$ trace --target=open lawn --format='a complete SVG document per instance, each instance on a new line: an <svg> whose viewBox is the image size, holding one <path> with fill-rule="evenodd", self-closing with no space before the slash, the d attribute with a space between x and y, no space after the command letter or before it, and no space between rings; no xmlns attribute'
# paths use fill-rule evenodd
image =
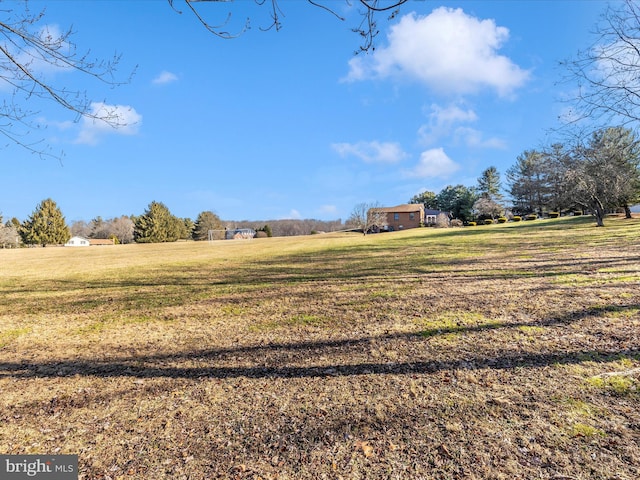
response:
<svg viewBox="0 0 640 480"><path fill-rule="evenodd" d="M0 454L79 454L81 478L92 479L432 479L640 479L640 219L610 218L605 228L595 228L593 220L585 217L457 229L422 229L375 235L331 234L306 237L106 247L0 250Z"/></svg>

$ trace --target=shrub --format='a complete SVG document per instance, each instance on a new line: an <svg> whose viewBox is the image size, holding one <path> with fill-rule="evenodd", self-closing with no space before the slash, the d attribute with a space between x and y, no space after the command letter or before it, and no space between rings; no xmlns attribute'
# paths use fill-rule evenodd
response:
<svg viewBox="0 0 640 480"><path fill-rule="evenodd" d="M484 222L485 225L489 225L494 223L495 222L491 219L485 219Z"/></svg>
<svg viewBox="0 0 640 480"><path fill-rule="evenodd" d="M525 220L535 220L539 217L535 214L530 214L525 217Z"/></svg>
<svg viewBox="0 0 640 480"><path fill-rule="evenodd" d="M505 223L507 222L507 218L505 217L500 217L497 219L498 223Z"/></svg>
<svg viewBox="0 0 640 480"><path fill-rule="evenodd" d="M514 216L512 219L513 222L519 222L523 219L519 216Z"/></svg>
<svg viewBox="0 0 640 480"><path fill-rule="evenodd" d="M560 217L560 213L558 212L549 212L549 218L555 219Z"/></svg>
<svg viewBox="0 0 640 480"><path fill-rule="evenodd" d="M470 221L469 223L468 221L468 226L476 226L477 224L478 223L474 221Z"/></svg>
<svg viewBox="0 0 640 480"><path fill-rule="evenodd" d="M442 212L436 217L436 221L435 226L439 228L448 228L450 225L450 221L448 215Z"/></svg>
<svg viewBox="0 0 640 480"><path fill-rule="evenodd" d="M450 223L451 227L462 227L463 225L463 224L462 220L458 219L452 219Z"/></svg>

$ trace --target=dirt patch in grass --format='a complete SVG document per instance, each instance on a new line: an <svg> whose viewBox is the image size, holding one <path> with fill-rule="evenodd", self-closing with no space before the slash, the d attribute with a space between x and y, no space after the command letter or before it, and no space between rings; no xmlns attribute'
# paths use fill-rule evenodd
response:
<svg viewBox="0 0 640 480"><path fill-rule="evenodd" d="M413 478L528 479L640 478L640 248L638 223L613 218L605 229L595 229L587 218L457 230L424 229L368 236L346 235L199 244L125 246L76 253L77 249L0 251L5 269L0 274L0 453L78 453L81 479L217 479L330 479ZM24 277L13 271L26 265Z"/></svg>

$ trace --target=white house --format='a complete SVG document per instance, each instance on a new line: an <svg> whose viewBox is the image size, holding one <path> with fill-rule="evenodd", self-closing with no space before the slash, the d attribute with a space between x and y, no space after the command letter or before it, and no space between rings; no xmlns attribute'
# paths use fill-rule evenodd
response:
<svg viewBox="0 0 640 480"><path fill-rule="evenodd" d="M69 239L69 241L63 246L68 247L89 247L90 243L89 239L82 237L78 236L74 236Z"/></svg>

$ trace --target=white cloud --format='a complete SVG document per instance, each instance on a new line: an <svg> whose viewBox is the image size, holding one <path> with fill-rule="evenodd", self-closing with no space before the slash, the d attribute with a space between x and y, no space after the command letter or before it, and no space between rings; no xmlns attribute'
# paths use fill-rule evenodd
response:
<svg viewBox="0 0 640 480"><path fill-rule="evenodd" d="M334 205L323 205L319 208L319 212L323 214L335 214L338 212L338 208Z"/></svg>
<svg viewBox="0 0 640 480"><path fill-rule="evenodd" d="M155 85L163 85L167 84L172 83L178 80L178 76L172 72L166 71L162 71L159 75L155 77L151 82Z"/></svg>
<svg viewBox="0 0 640 480"><path fill-rule="evenodd" d="M468 127L458 127L453 134L457 142L463 143L469 147L478 148L505 149L507 145L505 141L495 137L485 139L481 131Z"/></svg>
<svg viewBox="0 0 640 480"><path fill-rule="evenodd" d="M429 116L429 123L420 127L418 133L421 143L428 145L434 143L443 137L451 135L454 130L454 125L458 123L470 123L475 122L478 118L475 112L469 109L465 110L456 105L451 105L445 108L432 104Z"/></svg>
<svg viewBox="0 0 640 480"><path fill-rule="evenodd" d="M421 178L445 178L459 170L460 166L456 163L444 152L443 148L435 148L422 152L419 162L412 170L405 171L405 176Z"/></svg>
<svg viewBox="0 0 640 480"><path fill-rule="evenodd" d="M399 162L408 156L402 149L399 144L391 142L385 142L372 141L368 142L346 143L337 143L330 145L341 157L354 156L360 159L366 163L381 163L390 164Z"/></svg>
<svg viewBox="0 0 640 480"><path fill-rule="evenodd" d="M281 217L280 219L284 220L295 219L301 219L302 217L299 211L295 209L291 209L289 213Z"/></svg>
<svg viewBox="0 0 640 480"><path fill-rule="evenodd" d="M481 20L467 14L461 9L440 7L427 16L419 16L414 13L403 16L398 23L391 27L387 37L388 45L380 48L370 55L355 57L349 61L350 70L345 81L357 81L372 78L407 78L417 80L435 91L446 94L472 94L491 87L501 96L508 96L529 79L530 73L522 69L505 56L499 55L498 51L509 38L509 29L497 26L493 19Z"/></svg>
<svg viewBox="0 0 640 480"><path fill-rule="evenodd" d="M438 141L443 138L452 138L457 144L464 144L469 147L478 148L484 148L505 149L505 143L503 140L496 138L485 139L481 131L470 127L457 125L461 123L475 123L478 119L477 113L470 109L464 109L457 105L451 105L447 107L442 107L434 104L430 106L431 110L428 124L423 125L419 128L418 133L419 141L424 145L430 145Z"/></svg>
<svg viewBox="0 0 640 480"><path fill-rule="evenodd" d="M136 112L134 108L130 106L120 105L110 105L103 103L92 103L90 111L91 118L87 117L83 117L81 121L79 134L74 143L93 145L97 144L101 137L114 133L122 135L134 135L138 133L142 120L142 116Z"/></svg>

